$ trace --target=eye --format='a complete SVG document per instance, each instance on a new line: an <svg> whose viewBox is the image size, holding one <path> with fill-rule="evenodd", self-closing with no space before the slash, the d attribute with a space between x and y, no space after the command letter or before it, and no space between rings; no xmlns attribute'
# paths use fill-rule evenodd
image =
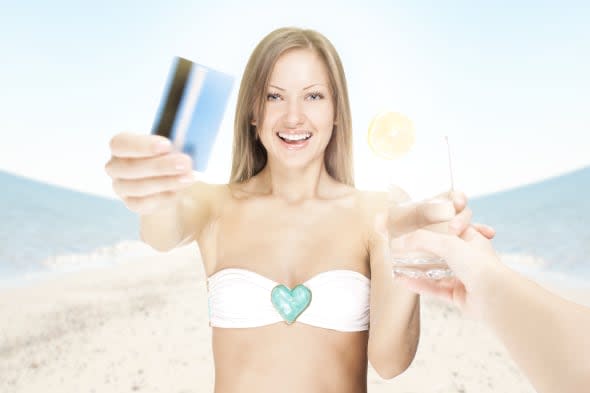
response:
<svg viewBox="0 0 590 393"><path fill-rule="evenodd" d="M312 92L307 96L309 100L315 101L320 100L324 98L324 96L322 93L318 92Z"/></svg>
<svg viewBox="0 0 590 393"><path fill-rule="evenodd" d="M280 94L276 93L268 93L267 96L267 101L279 101L281 98Z"/></svg>

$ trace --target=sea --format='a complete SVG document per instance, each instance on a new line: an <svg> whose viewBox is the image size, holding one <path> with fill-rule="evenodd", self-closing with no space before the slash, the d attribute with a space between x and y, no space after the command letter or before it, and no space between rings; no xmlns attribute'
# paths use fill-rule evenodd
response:
<svg viewBox="0 0 590 393"><path fill-rule="evenodd" d="M146 255L154 251L139 241L137 216L126 208L121 201L87 194L48 184L0 171L0 203L2 210L0 217L0 288L33 285L43 280L83 269L111 267L131 257ZM501 192L470 199L469 204L474 213L473 222L480 222L494 227L497 233L493 243L505 262L515 269L532 278L574 288L590 288L590 166L567 174Z"/></svg>

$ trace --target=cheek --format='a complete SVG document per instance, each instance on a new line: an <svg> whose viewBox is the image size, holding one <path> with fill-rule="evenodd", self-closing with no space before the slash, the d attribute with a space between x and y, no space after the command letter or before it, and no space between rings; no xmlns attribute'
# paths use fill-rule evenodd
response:
<svg viewBox="0 0 590 393"><path fill-rule="evenodd" d="M265 112L262 123L259 126L259 132L262 133L267 133L271 132L276 123L279 121L281 115L278 111L268 110L268 108Z"/></svg>
<svg viewBox="0 0 590 393"><path fill-rule="evenodd" d="M331 105L317 105L310 108L307 115L309 119L313 122L315 126L323 128L326 127L331 129L333 124L334 118L334 112Z"/></svg>

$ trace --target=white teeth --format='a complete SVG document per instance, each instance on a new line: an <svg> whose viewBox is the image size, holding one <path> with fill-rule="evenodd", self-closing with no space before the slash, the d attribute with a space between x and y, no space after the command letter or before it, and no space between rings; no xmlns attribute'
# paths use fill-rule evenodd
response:
<svg viewBox="0 0 590 393"><path fill-rule="evenodd" d="M297 141L307 139L311 137L311 133L294 134L284 133L278 132L278 136L286 140L293 141Z"/></svg>

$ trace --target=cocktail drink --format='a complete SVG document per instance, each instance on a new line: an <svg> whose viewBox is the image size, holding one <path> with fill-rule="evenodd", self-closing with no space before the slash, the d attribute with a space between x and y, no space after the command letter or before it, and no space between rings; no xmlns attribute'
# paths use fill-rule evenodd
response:
<svg viewBox="0 0 590 393"><path fill-rule="evenodd" d="M412 201L392 206L390 210L390 219L401 224L392 226L389 232L390 238L390 255L393 272L397 274L403 274L412 277L424 277L432 279L439 279L452 276L452 272L448 267L444 259L430 253L422 251L413 251L405 250L397 244L398 237L414 229L420 228L442 233L448 233L448 221L455 216L455 210L452 200L447 196L441 195L431 199L419 201ZM430 225L425 222L432 222Z"/></svg>
<svg viewBox="0 0 590 393"><path fill-rule="evenodd" d="M427 252L405 250L399 246L398 238L402 235L420 228L444 233L448 232L448 223L455 215L455 207L449 195L453 188L452 170L450 166L450 150L448 146L448 138L439 144L441 148L446 146L446 153L451 181L447 191L438 195L401 202L393 197L389 212L389 219L388 228L390 240L390 253L392 269L395 274L403 274L414 277L423 277L433 279L439 279L453 275L448 266L443 259ZM372 151L380 157L389 160L394 160L407 155L413 148L416 140L413 124L409 119L401 114L393 112L384 112L374 118L369 127L369 145ZM410 166L414 169L421 168L415 172L416 180L421 183L425 182L436 186L441 177L440 171L436 174L424 168L436 166L438 170L448 165L445 161L440 162L441 157L426 149L421 152L422 156ZM411 168L405 168L408 172Z"/></svg>

